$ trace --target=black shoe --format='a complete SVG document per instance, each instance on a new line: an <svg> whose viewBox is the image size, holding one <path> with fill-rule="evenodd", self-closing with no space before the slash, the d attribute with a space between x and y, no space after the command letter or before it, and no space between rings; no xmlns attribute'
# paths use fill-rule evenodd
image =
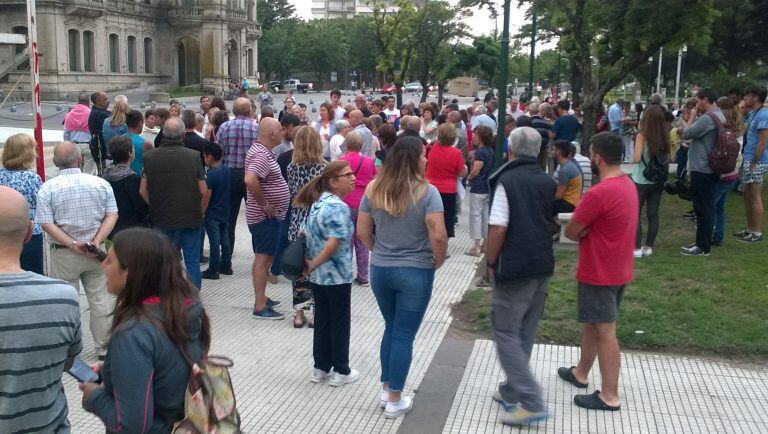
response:
<svg viewBox="0 0 768 434"><path fill-rule="evenodd" d="M694 247L685 247L681 248L681 254L688 256L709 256L711 252L706 252L697 246L692 246Z"/></svg>
<svg viewBox="0 0 768 434"><path fill-rule="evenodd" d="M763 238L762 234L758 235L754 233L750 233L742 237L736 237L737 241L747 243L753 243L762 242Z"/></svg>
<svg viewBox="0 0 768 434"><path fill-rule="evenodd" d="M739 232L733 233L732 232L732 236L738 238L746 237L746 236L750 234L750 232L745 229Z"/></svg>
<svg viewBox="0 0 768 434"><path fill-rule="evenodd" d="M220 270L220 274L228 275L232 275L234 274L232 268L230 267L225 267L227 268L223 268Z"/></svg>
<svg viewBox="0 0 768 434"><path fill-rule="evenodd" d="M202 278L204 279L217 280L219 279L219 273L209 269L202 272Z"/></svg>
<svg viewBox="0 0 768 434"><path fill-rule="evenodd" d="M201 255L200 259L200 263L203 264L205 264L209 262L209 257Z"/></svg>

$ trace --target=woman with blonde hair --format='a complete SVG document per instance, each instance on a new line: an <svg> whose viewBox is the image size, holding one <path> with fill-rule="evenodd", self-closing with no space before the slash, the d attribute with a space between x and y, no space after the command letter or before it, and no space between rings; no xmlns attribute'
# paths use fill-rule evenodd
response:
<svg viewBox="0 0 768 434"><path fill-rule="evenodd" d="M385 410L385 418L395 418L405 414L412 408L412 396L402 396L412 357L413 343L430 300L435 271L442 265L445 259L448 241L443 216L443 207L438 190L425 180L426 155L420 137L407 136L399 139L389 150L381 172L369 185L361 203L357 226L357 235L371 252L371 285L385 322L385 326L380 351L382 389L379 393L379 403Z"/></svg>
<svg viewBox="0 0 768 434"><path fill-rule="evenodd" d="M359 371L349 368L349 350L351 311L352 258L350 246L353 230L349 207L342 199L355 189L355 173L346 161L338 160L327 164L322 173L304 186L295 199L295 206L309 210L305 231L307 243L306 272L313 287L315 298L315 325L313 343L314 368L309 380L318 384L328 377L330 386L336 387L355 382L359 377Z"/></svg>
<svg viewBox="0 0 768 434"><path fill-rule="evenodd" d="M321 138L316 130L308 126L302 126L294 130L294 148L291 162L287 167L287 181L292 201L304 186L322 173L326 163L323 157L323 148ZM295 281L293 285L293 303L295 311L294 327L299 328L303 327L307 322L303 310L309 310L312 305L313 294L305 281ZM309 213L309 209L293 206L290 211L290 220L288 230L288 241L291 242L295 240L305 224ZM313 327L314 323L310 318L308 326Z"/></svg>
<svg viewBox="0 0 768 434"><path fill-rule="evenodd" d="M28 203L30 220L34 219L38 191L43 184L40 176L29 170L34 168L37 160L36 143L30 134L17 134L8 138L5 143L2 154L2 168L0 168L0 185L14 189L24 196ZM20 257L22 270L44 274L43 257L43 236L41 226L35 222L31 239L24 246Z"/></svg>
<svg viewBox="0 0 768 434"><path fill-rule="evenodd" d="M114 137L123 135L127 133L127 127L126 123L127 113L131 110L127 100L120 98L121 99L116 98L110 117L104 120L102 134L104 141L104 145L108 147L109 141Z"/></svg>

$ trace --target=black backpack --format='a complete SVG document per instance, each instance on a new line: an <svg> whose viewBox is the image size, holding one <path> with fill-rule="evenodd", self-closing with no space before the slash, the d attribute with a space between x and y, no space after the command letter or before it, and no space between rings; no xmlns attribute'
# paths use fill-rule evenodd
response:
<svg viewBox="0 0 768 434"><path fill-rule="evenodd" d="M668 154L664 153L658 153L650 158L650 161L646 162L645 159L645 151L641 156L641 160L645 166L643 172L643 176L648 180L656 184L663 183L667 181L669 170L670 158Z"/></svg>

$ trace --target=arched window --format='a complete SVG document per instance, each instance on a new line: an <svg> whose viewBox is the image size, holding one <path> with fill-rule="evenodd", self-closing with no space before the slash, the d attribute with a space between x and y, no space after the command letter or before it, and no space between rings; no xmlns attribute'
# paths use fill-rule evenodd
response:
<svg viewBox="0 0 768 434"><path fill-rule="evenodd" d="M119 40L118 35L114 34L110 34L108 39L109 43L109 72L116 73L120 72L119 69L120 62L119 55Z"/></svg>
<svg viewBox="0 0 768 434"><path fill-rule="evenodd" d="M83 70L87 72L94 72L95 70L94 66L95 62L94 37L94 33L91 31L84 31L82 37L83 35Z"/></svg>
<svg viewBox="0 0 768 434"><path fill-rule="evenodd" d="M153 73L153 42L151 38L144 38L143 42L144 54L144 69L145 73Z"/></svg>
<svg viewBox="0 0 768 434"><path fill-rule="evenodd" d="M74 29L70 29L68 32L68 57L69 71L79 71L80 43L80 32Z"/></svg>
<svg viewBox="0 0 768 434"><path fill-rule="evenodd" d="M136 65L137 61L136 60L137 56L136 55L136 38L133 36L129 36L127 39L127 53L128 73L136 73L137 68Z"/></svg>

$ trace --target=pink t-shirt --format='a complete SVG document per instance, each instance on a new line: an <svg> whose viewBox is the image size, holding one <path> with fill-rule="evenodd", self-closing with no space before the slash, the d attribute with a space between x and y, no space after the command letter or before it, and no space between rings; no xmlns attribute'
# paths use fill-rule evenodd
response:
<svg viewBox="0 0 768 434"><path fill-rule="evenodd" d="M363 196L367 186L375 177L377 172L374 159L362 155L358 152L351 152L340 158L340 160L347 161L353 172L356 171L355 180L355 190L342 199L350 208L355 209L359 208Z"/></svg>
<svg viewBox="0 0 768 434"><path fill-rule="evenodd" d="M625 285L633 279L634 263L633 252L638 221L638 197L636 187L627 175L606 179L593 186L583 195L571 218L587 228L589 232L579 243L578 267L576 277L578 281L591 285L606 286Z"/></svg>

